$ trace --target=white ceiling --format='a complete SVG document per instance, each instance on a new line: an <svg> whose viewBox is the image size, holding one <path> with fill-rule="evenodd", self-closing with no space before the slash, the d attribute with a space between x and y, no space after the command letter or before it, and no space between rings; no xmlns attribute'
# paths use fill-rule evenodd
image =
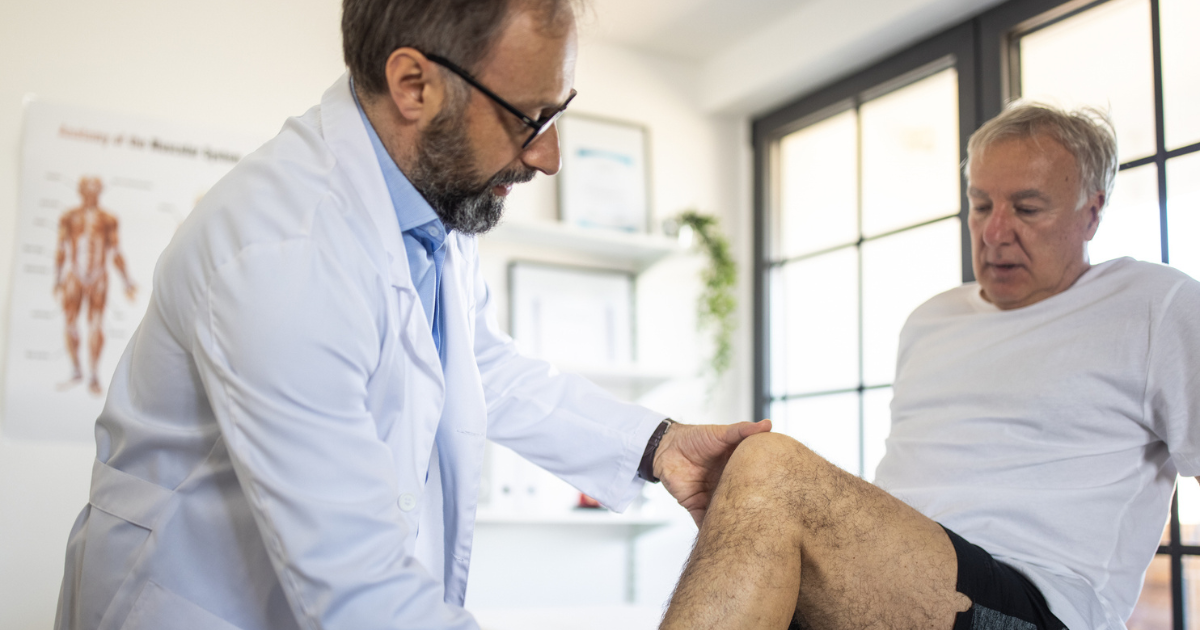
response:
<svg viewBox="0 0 1200 630"><path fill-rule="evenodd" d="M592 0L582 20L584 33L602 40L644 50L694 61L703 61L813 0Z"/></svg>
<svg viewBox="0 0 1200 630"><path fill-rule="evenodd" d="M582 36L689 61L699 68L698 100L703 111L753 116L881 59L995 5L1004 0L585 0L586 10L580 21Z"/></svg>

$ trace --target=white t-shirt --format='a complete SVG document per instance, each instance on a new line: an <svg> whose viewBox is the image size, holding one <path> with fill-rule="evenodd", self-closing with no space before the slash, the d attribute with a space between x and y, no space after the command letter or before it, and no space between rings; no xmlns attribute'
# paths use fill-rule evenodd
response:
<svg viewBox="0 0 1200 630"><path fill-rule="evenodd" d="M1041 589L1052 611L1072 630L1123 628L1139 596L1145 569L1155 554L1166 520L1176 475L1200 475L1200 283L1172 268L1125 258L1093 266L1068 290L1027 307L1002 312L983 299L975 282L938 295L915 310L901 332L891 434L874 482L905 502L1022 572Z"/></svg>

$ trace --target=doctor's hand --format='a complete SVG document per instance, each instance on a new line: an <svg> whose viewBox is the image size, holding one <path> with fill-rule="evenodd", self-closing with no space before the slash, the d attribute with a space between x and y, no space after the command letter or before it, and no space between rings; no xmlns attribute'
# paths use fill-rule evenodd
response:
<svg viewBox="0 0 1200 630"><path fill-rule="evenodd" d="M770 419L756 423L745 422L728 425L692 425L677 423L672 425L663 437L654 458L653 471L669 492L692 516L699 527L727 461L741 441L754 434L770 431L771 427Z"/></svg>

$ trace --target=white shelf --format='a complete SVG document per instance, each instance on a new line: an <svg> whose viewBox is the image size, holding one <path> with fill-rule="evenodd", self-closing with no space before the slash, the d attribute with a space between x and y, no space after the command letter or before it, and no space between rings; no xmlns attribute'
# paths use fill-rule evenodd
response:
<svg viewBox="0 0 1200 630"><path fill-rule="evenodd" d="M610 630L617 627L626 630L656 630L664 613L659 606L642 606L626 605L619 606L562 607L550 608L508 608L475 610L471 611L484 630L560 630L567 628L574 630Z"/></svg>
<svg viewBox="0 0 1200 630"><path fill-rule="evenodd" d="M558 365L560 371L574 373L584 377L603 388L617 392L632 394L636 397L671 380L684 376L674 371L646 367L635 364L616 366L584 366Z"/></svg>
<svg viewBox="0 0 1200 630"><path fill-rule="evenodd" d="M475 519L478 524L509 525L533 525L574 526L578 525L597 526L634 526L642 528L650 528L664 526L671 522L669 518L630 514L619 514L603 509L582 509L569 512L545 514L521 514L480 509Z"/></svg>
<svg viewBox="0 0 1200 630"><path fill-rule="evenodd" d="M630 266L636 271L642 271L669 255L686 252L676 239L660 235L640 233L628 233L612 230L584 228L555 222L520 220L507 220L502 222L484 238L495 241L584 254Z"/></svg>

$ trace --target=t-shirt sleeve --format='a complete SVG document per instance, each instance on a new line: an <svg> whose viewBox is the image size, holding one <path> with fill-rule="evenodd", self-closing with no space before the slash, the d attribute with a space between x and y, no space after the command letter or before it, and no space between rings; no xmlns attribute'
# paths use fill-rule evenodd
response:
<svg viewBox="0 0 1200 630"><path fill-rule="evenodd" d="M1200 476L1200 282L1187 278L1179 281L1167 295L1150 332L1150 344L1145 405L1145 412L1159 436L1167 445L1172 458L1180 474L1184 476Z"/></svg>

